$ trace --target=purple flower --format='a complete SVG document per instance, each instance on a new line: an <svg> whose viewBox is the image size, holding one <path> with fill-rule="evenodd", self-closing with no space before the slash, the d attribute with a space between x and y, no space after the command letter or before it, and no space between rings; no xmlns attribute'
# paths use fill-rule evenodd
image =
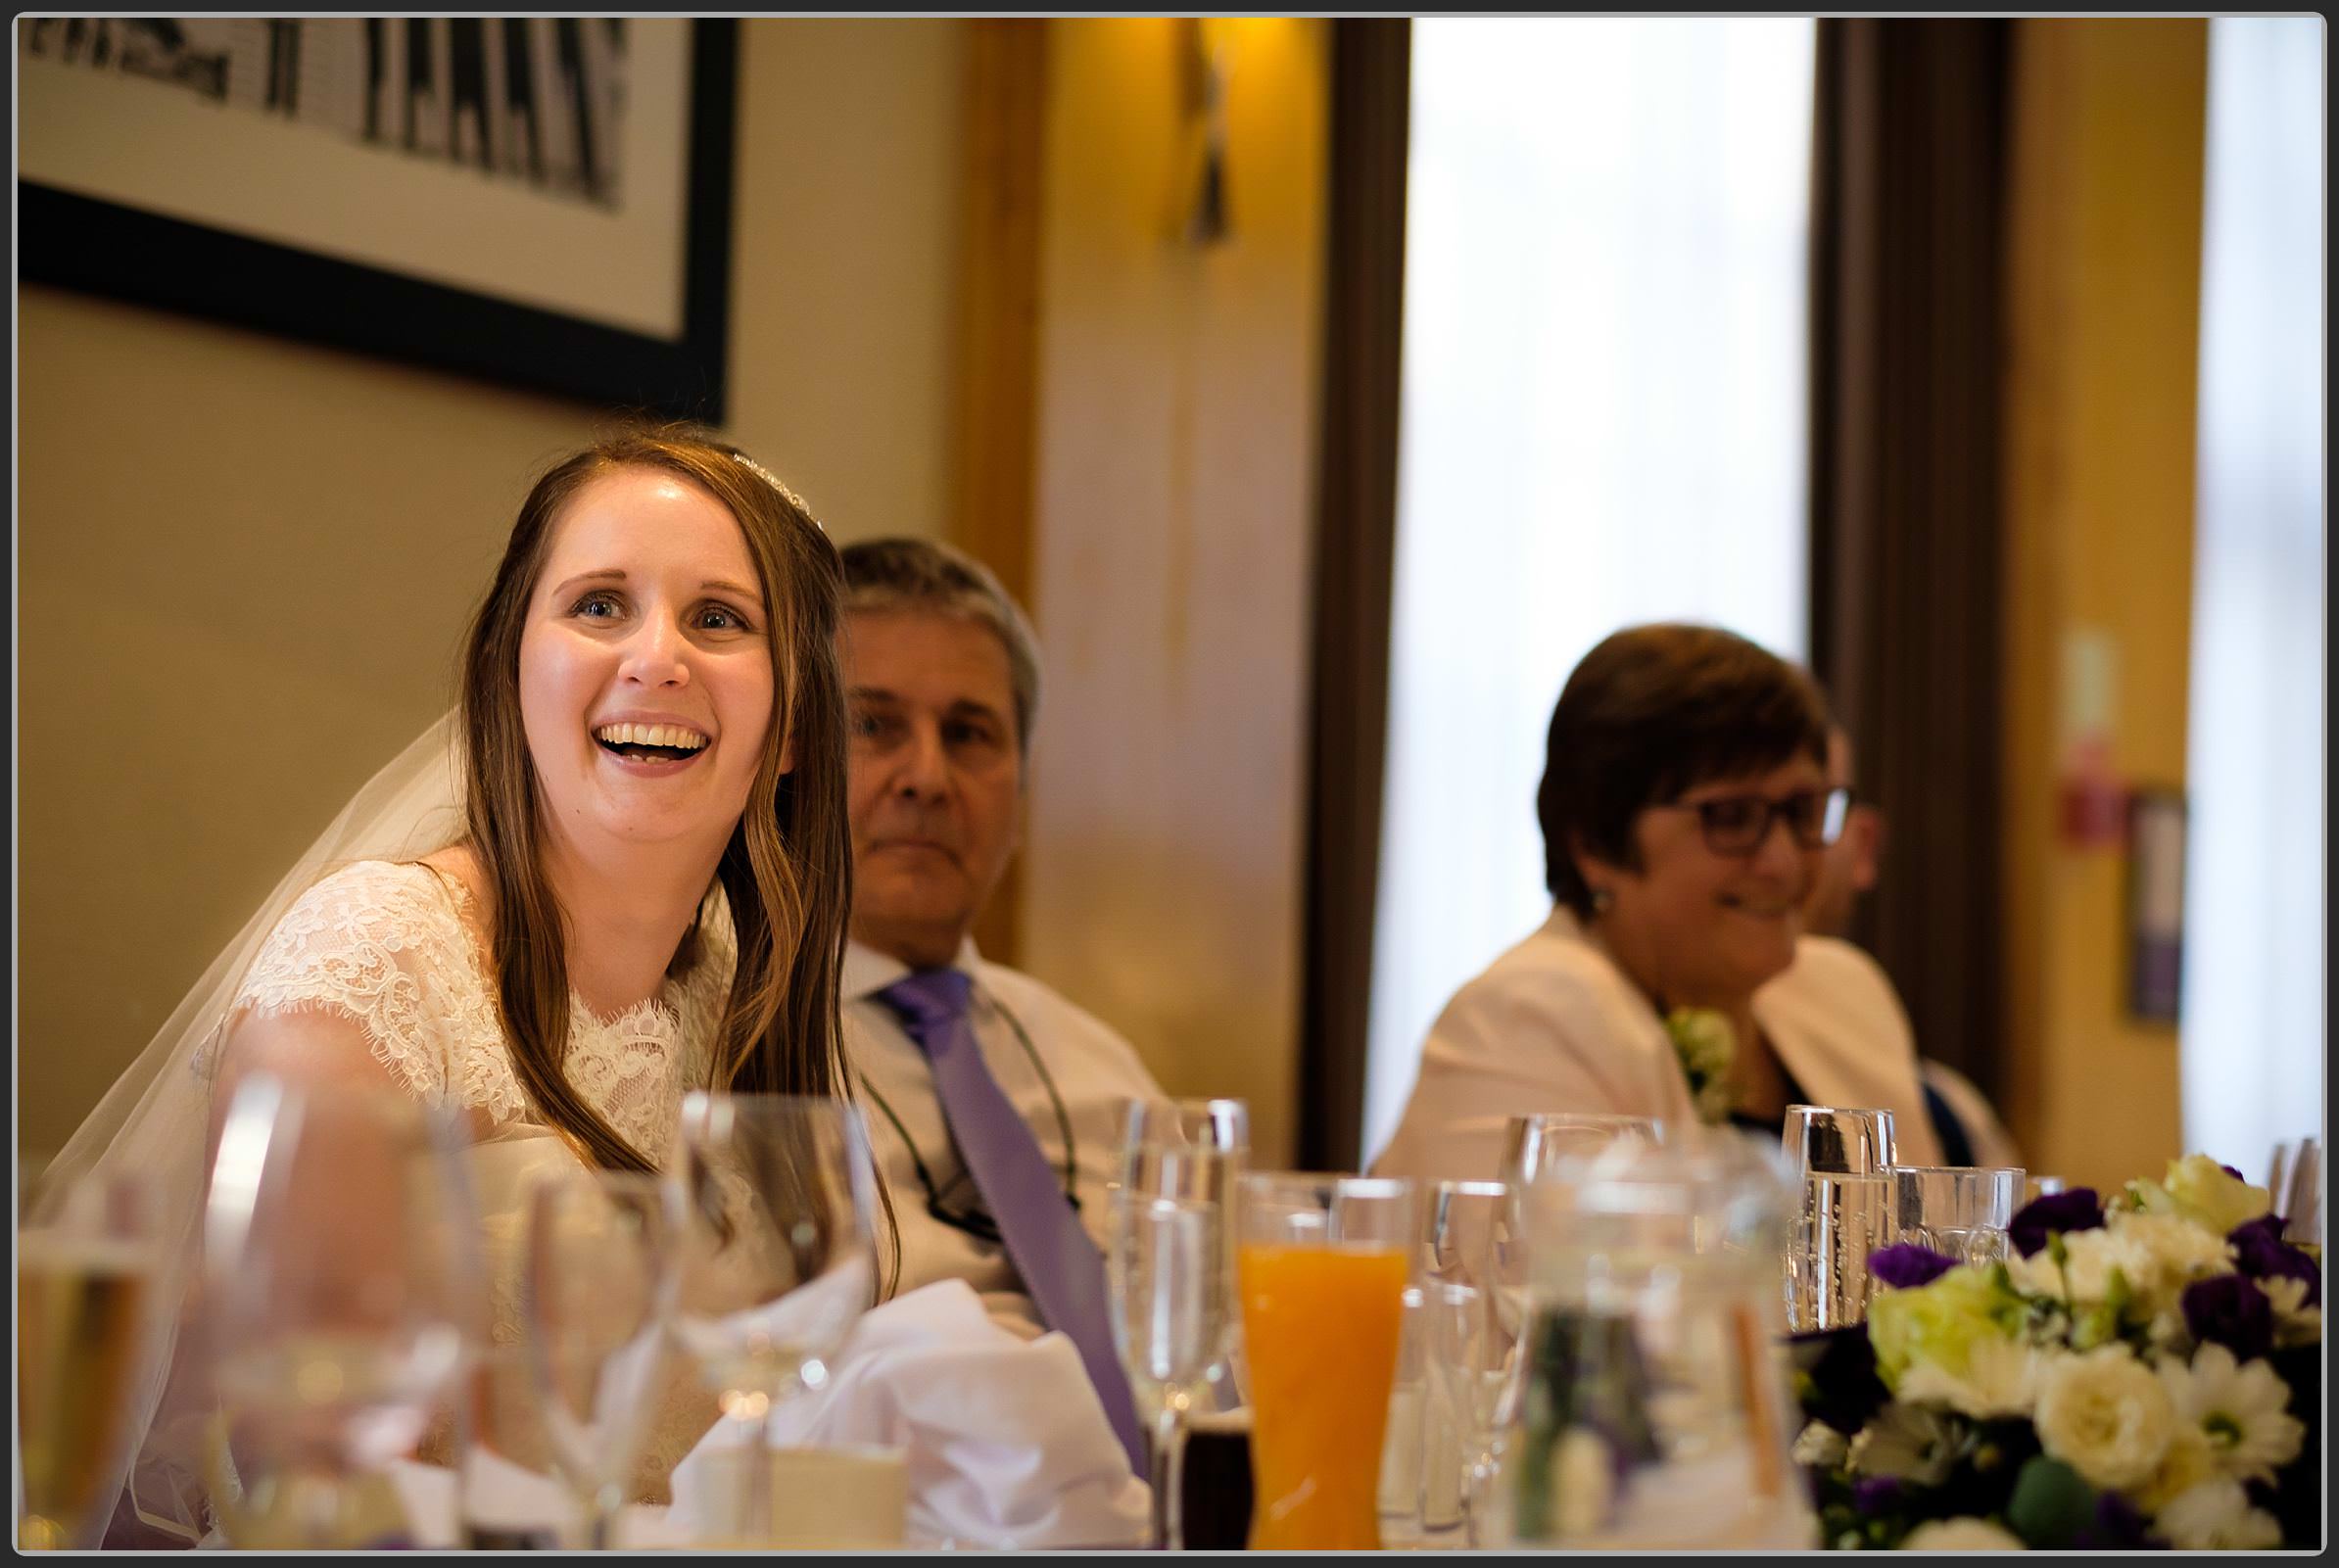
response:
<svg viewBox="0 0 2339 1568"><path fill-rule="evenodd" d="M1926 1285L1957 1265L1952 1259L1918 1244L1902 1243L1873 1251L1869 1259L1870 1272L1879 1283L1894 1288L1912 1288Z"/></svg>
<svg viewBox="0 0 2339 1568"><path fill-rule="evenodd" d="M2238 1181L2246 1181L2242 1171L2228 1164L2220 1164L2220 1168L2224 1172Z"/></svg>
<svg viewBox="0 0 2339 1568"><path fill-rule="evenodd" d="M2272 1348L2274 1321L2271 1304L2255 1280L2239 1274L2224 1274L2198 1281L2182 1291L2181 1306L2186 1327L2197 1342L2222 1344L2242 1362L2266 1355Z"/></svg>
<svg viewBox="0 0 2339 1568"><path fill-rule="evenodd" d="M2255 1279L2285 1277L2301 1280L2307 1287L2306 1306L2319 1306L2320 1294L2320 1272L2312 1256L2282 1240L2283 1220L2269 1213L2240 1225L2228 1233L2227 1239L2236 1249L2238 1272Z"/></svg>
<svg viewBox="0 0 2339 1568"><path fill-rule="evenodd" d="M1865 1517L1872 1517L1889 1511L1900 1502L1903 1487L1899 1480L1887 1477L1862 1477L1852 1484L1852 1500L1855 1510Z"/></svg>
<svg viewBox="0 0 2339 1568"><path fill-rule="evenodd" d="M2150 1534L2147 1520L2132 1504L2116 1493L2107 1491L2098 1496L2092 1519L2077 1532L2072 1544L2081 1550L2169 1549L2169 1542Z"/></svg>
<svg viewBox="0 0 2339 1568"><path fill-rule="evenodd" d="M2021 1256L2028 1259L2045 1247L2051 1233L2079 1231L2103 1227L2104 1213L2094 1189L2079 1187L2034 1199L2014 1215L2009 1226L2009 1240Z"/></svg>

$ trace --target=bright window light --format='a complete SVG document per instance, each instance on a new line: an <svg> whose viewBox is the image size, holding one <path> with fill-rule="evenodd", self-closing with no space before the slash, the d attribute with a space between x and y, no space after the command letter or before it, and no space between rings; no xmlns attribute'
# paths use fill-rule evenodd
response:
<svg viewBox="0 0 2339 1568"><path fill-rule="evenodd" d="M1808 19L1419 18L1413 24L1404 368L1389 724L1363 1149L1376 1154L1403 1112L1426 1030L1455 988L1540 923L1550 909L1533 803L1550 711L1568 671L1599 639L1629 623L1681 618L1722 624L1794 659L1806 646L1806 303L1815 24Z"/></svg>
<svg viewBox="0 0 2339 1568"><path fill-rule="evenodd" d="M2189 822L2180 1017L2183 1146L2211 1153L2263 1182L2275 1140L2322 1133L2324 1056L2324 808L2325 492L2323 474L2324 22L2312 18L2212 20L2206 161L2195 565L2187 764Z"/></svg>

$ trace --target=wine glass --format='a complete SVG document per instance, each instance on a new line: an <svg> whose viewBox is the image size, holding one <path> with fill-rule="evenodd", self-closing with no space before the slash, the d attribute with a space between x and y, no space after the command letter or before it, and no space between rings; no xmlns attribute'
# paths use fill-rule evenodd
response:
<svg viewBox="0 0 2339 1568"><path fill-rule="evenodd" d="M661 1393L659 1375L680 1284L679 1248L684 1227L679 1184L647 1174L578 1168L549 1175L530 1193L521 1275L527 1368L557 1469L573 1493L584 1522L582 1546L605 1551Z"/></svg>
<svg viewBox="0 0 2339 1568"><path fill-rule="evenodd" d="M462 1166L460 1132L452 1116L385 1084L293 1084L269 1074L252 1072L239 1081L224 1116L204 1214L203 1327L221 1417L213 1442L214 1493L234 1544L286 1544L325 1549L366 1544L372 1528L363 1524L367 1506L381 1507L388 1464L413 1451L485 1333L478 1223Z"/></svg>
<svg viewBox="0 0 2339 1568"><path fill-rule="evenodd" d="M18 1233L18 1413L22 1491L18 1539L22 1549L89 1549L98 1546L134 1430L133 1413L143 1400L160 1347L157 1329L167 1313L157 1296L161 1264L155 1198L142 1175L118 1173L48 1185L28 1184Z"/></svg>
<svg viewBox="0 0 2339 1568"><path fill-rule="evenodd" d="M1466 1545L1483 1545L1480 1513L1497 1466L1497 1419L1502 1400L1515 1371L1526 1284L1526 1259L1515 1189L1504 1182L1439 1181L1430 1189L1419 1272L1421 1282L1425 1358L1436 1390L1462 1449L1461 1519Z"/></svg>
<svg viewBox="0 0 2339 1568"><path fill-rule="evenodd" d="M1185 1428L1194 1387L1222 1345L1226 1296L1223 1211L1216 1200L1159 1197L1125 1187L1113 1194L1107 1256L1108 1293L1115 1345L1137 1396L1155 1409L1152 1476L1153 1544L1156 1549L1184 1550L1181 1497Z"/></svg>
<svg viewBox="0 0 2339 1568"><path fill-rule="evenodd" d="M873 1299L876 1275L874 1224L876 1179L866 1128L857 1108L836 1099L694 1091L685 1097L674 1151L689 1208L676 1334L729 1421L738 1424L745 1478L735 1507L738 1540L752 1546L772 1535L768 1416L781 1400L827 1383L831 1362Z"/></svg>
<svg viewBox="0 0 2339 1568"><path fill-rule="evenodd" d="M1498 1175L1505 1183L1533 1182L1561 1159L1594 1152L1620 1138L1654 1144L1664 1141L1663 1125L1657 1118L1628 1115L1590 1113L1545 1113L1510 1117L1506 1125L1504 1154Z"/></svg>

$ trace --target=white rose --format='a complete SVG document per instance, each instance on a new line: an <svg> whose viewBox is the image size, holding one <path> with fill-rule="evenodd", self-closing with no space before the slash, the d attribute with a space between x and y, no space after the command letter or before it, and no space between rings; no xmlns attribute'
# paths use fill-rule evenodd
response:
<svg viewBox="0 0 2339 1568"><path fill-rule="evenodd" d="M2155 1530L2179 1550L2234 1549L2261 1550L2280 1545L2280 1527L2271 1516L2251 1506L2240 1482L2226 1475L2199 1484L2177 1497L2156 1515Z"/></svg>
<svg viewBox="0 0 2339 1568"><path fill-rule="evenodd" d="M2107 1234L2118 1265L2149 1314L2172 1308L2186 1285L2202 1277L2230 1271L2235 1258L2231 1244L2189 1219L2173 1214L2115 1212L2108 1222Z"/></svg>
<svg viewBox="0 0 2339 1568"><path fill-rule="evenodd" d="M2177 1427L2176 1413L2165 1384L2117 1343L2080 1354L2052 1358L2041 1371L2034 1423L2046 1452L2068 1463L2097 1489L2124 1489L2143 1484L2155 1473Z"/></svg>
<svg viewBox="0 0 2339 1568"><path fill-rule="evenodd" d="M1933 1551L2018 1550L2027 1549L2021 1540L1999 1526L1978 1517L1962 1516L1945 1520L1930 1521L1910 1532L1900 1545L1903 1550Z"/></svg>
<svg viewBox="0 0 2339 1568"><path fill-rule="evenodd" d="M2061 1301L2083 1303L2104 1301L2110 1292L2112 1271L2117 1267L2124 1272L2135 1265L2136 1256L2108 1229L2098 1228L2063 1234L2065 1257L2058 1264L2050 1248L2042 1248L2027 1259L2010 1258L2007 1261L2010 1279L2019 1291Z"/></svg>
<svg viewBox="0 0 2339 1568"><path fill-rule="evenodd" d="M2026 1343L1995 1337L1978 1338L1970 1348L1964 1375L1954 1374L1932 1360L1915 1363L1904 1373L1894 1396L1901 1401L1938 1402L1977 1418L2029 1414L2035 1397L2040 1365L2039 1354Z"/></svg>

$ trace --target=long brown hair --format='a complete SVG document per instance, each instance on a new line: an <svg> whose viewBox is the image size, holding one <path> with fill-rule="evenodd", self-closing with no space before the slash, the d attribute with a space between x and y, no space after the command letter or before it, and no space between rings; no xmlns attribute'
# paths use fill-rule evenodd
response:
<svg viewBox="0 0 2339 1568"><path fill-rule="evenodd" d="M774 676L774 708L745 810L725 846L717 871L737 938L737 965L714 1047L712 1089L850 1099L839 1031L839 975L849 921L851 855L846 802L845 709L835 638L842 577L836 552L799 499L747 457L696 428L672 426L622 431L562 459L538 481L522 505L496 576L468 630L461 671L467 839L492 893L492 950L501 1018L515 1073L538 1114L593 1165L647 1172L653 1165L569 1086L561 1067L568 1041L567 921L544 870L542 806L519 705L519 651L528 611L558 517L595 480L627 467L670 471L711 495L738 520L763 593ZM702 957L695 926L671 966L679 974ZM783 773L783 755L793 739L793 768Z"/></svg>

